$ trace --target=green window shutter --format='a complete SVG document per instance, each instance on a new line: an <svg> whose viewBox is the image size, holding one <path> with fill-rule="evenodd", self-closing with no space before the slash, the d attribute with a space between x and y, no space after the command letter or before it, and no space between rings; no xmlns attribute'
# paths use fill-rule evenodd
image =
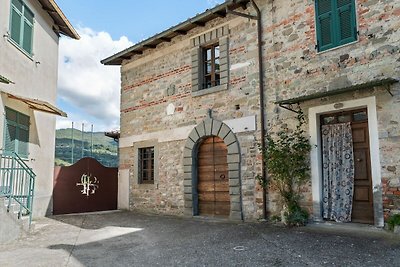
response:
<svg viewBox="0 0 400 267"><path fill-rule="evenodd" d="M314 3L316 3L316 27L317 33L318 51L323 51L334 47L334 39L333 16L333 5L332 0L318 0Z"/></svg>
<svg viewBox="0 0 400 267"><path fill-rule="evenodd" d="M12 6L21 12L22 12L22 10L23 2L20 0L12 0Z"/></svg>
<svg viewBox="0 0 400 267"><path fill-rule="evenodd" d="M24 158L28 158L29 138L29 117L23 114L8 108L6 108L5 130L4 135L4 150L6 154L10 154L13 152L15 152Z"/></svg>
<svg viewBox="0 0 400 267"><path fill-rule="evenodd" d="M20 44L21 38L21 20L22 14L21 14L14 8L12 8L11 13L11 30L10 28L11 35L11 39L15 41L18 44Z"/></svg>
<svg viewBox="0 0 400 267"><path fill-rule="evenodd" d="M29 137L29 130L20 128L18 132L18 152L17 152L21 157L26 158L28 157L28 153Z"/></svg>
<svg viewBox="0 0 400 267"><path fill-rule="evenodd" d="M323 51L338 46L357 40L356 20L355 11L355 0L316 0L315 4L316 12L316 26L318 51Z"/></svg>
<svg viewBox="0 0 400 267"><path fill-rule="evenodd" d="M25 21L24 22L23 42L22 47L27 53L32 54L32 43L33 31L33 27Z"/></svg>
<svg viewBox="0 0 400 267"><path fill-rule="evenodd" d="M11 124L9 120L6 120L5 134L4 141L4 150L6 154L10 154L13 152L15 152L17 130L17 126Z"/></svg>
<svg viewBox="0 0 400 267"><path fill-rule="evenodd" d="M354 0L338 0L337 15L337 24L336 26L338 30L338 45L341 45L357 40L356 20L355 15L355 9Z"/></svg>
<svg viewBox="0 0 400 267"><path fill-rule="evenodd" d="M11 39L16 42L19 46L29 54L32 54L33 32L34 13L20 0L12 0L11 5L11 18L10 25Z"/></svg>
<svg viewBox="0 0 400 267"><path fill-rule="evenodd" d="M27 116L21 113L18 113L18 121L17 142L17 152L21 157L26 158L28 157L29 134L29 116Z"/></svg>

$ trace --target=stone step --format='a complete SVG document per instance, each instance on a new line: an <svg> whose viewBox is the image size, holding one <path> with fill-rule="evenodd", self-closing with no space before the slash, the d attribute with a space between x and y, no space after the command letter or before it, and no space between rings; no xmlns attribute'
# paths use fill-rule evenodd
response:
<svg viewBox="0 0 400 267"><path fill-rule="evenodd" d="M16 220L20 220L22 228L26 231L30 231L30 227L31 229L33 227L29 225L29 221L30 217L29 214L25 214L26 210L25 212L23 208L21 216L19 216L20 210L20 204L14 201L13 200L9 207L8 205L10 200L4 197L5 198L0 198L0 205L2 205L9 214L11 216Z"/></svg>

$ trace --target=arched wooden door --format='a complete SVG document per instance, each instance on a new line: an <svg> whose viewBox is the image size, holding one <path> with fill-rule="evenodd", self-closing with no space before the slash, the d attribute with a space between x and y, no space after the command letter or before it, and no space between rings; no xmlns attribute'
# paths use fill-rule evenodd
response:
<svg viewBox="0 0 400 267"><path fill-rule="evenodd" d="M227 157L227 147L221 138L213 136L206 139L200 145L198 152L198 183L197 187L198 193L198 199L199 215L216 216L229 216L230 212L230 206L229 183Z"/></svg>

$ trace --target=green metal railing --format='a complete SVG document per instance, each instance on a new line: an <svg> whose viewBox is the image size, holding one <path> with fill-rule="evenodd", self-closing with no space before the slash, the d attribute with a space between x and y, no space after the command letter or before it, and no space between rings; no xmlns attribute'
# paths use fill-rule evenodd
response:
<svg viewBox="0 0 400 267"><path fill-rule="evenodd" d="M7 206L7 210L10 211L11 206L15 204L19 205L18 216L19 218L24 215L29 215L29 222L31 223L35 179L36 175L28 165L14 152L12 155L8 156L4 155L0 155L0 197L5 197L8 199Z"/></svg>

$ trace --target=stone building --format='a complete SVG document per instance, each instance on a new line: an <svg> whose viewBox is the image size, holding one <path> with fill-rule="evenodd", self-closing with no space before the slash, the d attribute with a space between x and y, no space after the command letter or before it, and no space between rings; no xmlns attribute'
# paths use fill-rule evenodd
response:
<svg viewBox="0 0 400 267"><path fill-rule="evenodd" d="M228 1L112 56L102 61L105 65L121 65L121 118L119 207L158 213L184 215L222 215L235 219L254 220L263 216L264 204L269 214L278 213L281 208L279 199L274 191L264 194L255 177L264 172L258 147L262 142L263 131L274 133L285 127L294 126L297 107L302 109L307 119L307 130L313 145L311 153L311 181L304 190L302 204L309 209L315 220L327 219L342 220L339 216L328 214L326 198L327 184L332 183L331 176L323 166L335 163L339 158L329 160L327 146L335 147L324 135L342 129L349 137L349 160L339 161L350 165L349 170L353 175L339 191L350 190L350 215L353 208L350 220L383 226L385 215L400 210L400 117L399 54L400 2L393 0L384 1L360 0L246 1ZM329 205L341 205L330 196ZM335 154L348 154L340 146ZM261 84L262 94L258 93L261 79Z"/></svg>

